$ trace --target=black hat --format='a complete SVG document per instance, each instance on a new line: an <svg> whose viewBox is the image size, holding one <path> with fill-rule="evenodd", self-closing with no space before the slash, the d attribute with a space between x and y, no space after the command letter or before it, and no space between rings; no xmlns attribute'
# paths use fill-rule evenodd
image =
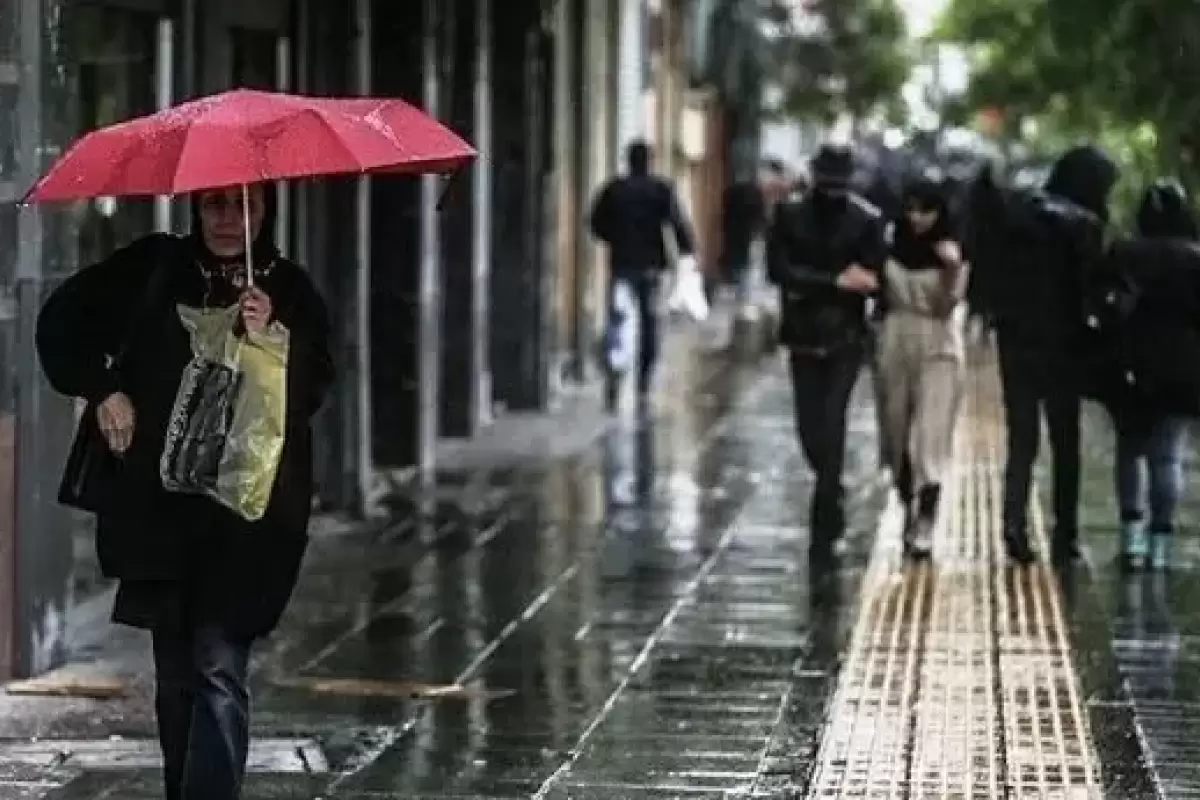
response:
<svg viewBox="0 0 1200 800"><path fill-rule="evenodd" d="M826 144L821 147L811 163L811 171L814 184L821 186L829 186L844 187L849 184L854 171L854 157L850 148L843 145Z"/></svg>

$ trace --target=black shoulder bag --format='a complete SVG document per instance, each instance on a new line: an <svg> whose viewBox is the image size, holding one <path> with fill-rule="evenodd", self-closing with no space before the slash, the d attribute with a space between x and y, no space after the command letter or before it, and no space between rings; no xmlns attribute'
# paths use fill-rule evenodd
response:
<svg viewBox="0 0 1200 800"><path fill-rule="evenodd" d="M96 405L89 402L84 409L66 461L58 493L58 501L63 505L90 513L100 513L108 498L118 489L123 465L120 457L113 453L99 428ZM118 373L142 327L153 315L166 288L171 266L168 256L168 241L163 241L155 255L155 263L148 283L132 316L124 337L109 366L110 370Z"/></svg>

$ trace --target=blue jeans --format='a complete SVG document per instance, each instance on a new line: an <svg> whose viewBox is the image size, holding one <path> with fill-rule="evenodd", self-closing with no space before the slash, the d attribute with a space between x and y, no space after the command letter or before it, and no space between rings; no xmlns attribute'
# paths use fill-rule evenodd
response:
<svg viewBox="0 0 1200 800"><path fill-rule="evenodd" d="M1172 417L1162 417L1153 419L1120 419L1116 420L1117 444L1115 480L1122 523L1144 522L1149 511L1148 531L1153 534L1168 534L1174 531L1177 507L1184 488L1183 455L1187 431L1187 419Z"/></svg>

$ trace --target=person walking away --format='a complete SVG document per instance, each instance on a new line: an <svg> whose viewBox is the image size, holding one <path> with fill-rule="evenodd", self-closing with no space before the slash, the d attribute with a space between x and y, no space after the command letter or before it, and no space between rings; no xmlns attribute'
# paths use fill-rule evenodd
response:
<svg viewBox="0 0 1200 800"><path fill-rule="evenodd" d="M907 190L902 202L906 212L895 221L890 254L886 267L883 292L883 315L878 344L876 377L880 405L884 463L890 468L897 493L905 508L904 545L907 556L926 559L932 552L932 537L952 453L954 431L962 396L965 358L963 297L965 268L944 189L932 180L919 180Z"/></svg>
<svg viewBox="0 0 1200 800"><path fill-rule="evenodd" d="M281 256L273 242L275 199L273 184L248 191L254 285L248 282L241 189L202 192L194 199L191 236L151 235L76 273L51 295L38 317L36 344L47 379L60 394L88 400L104 439L123 464L114 492L97 512L97 548L103 573L120 581L112 616L115 622L151 631L156 678L156 708L168 800L236 800L240 795L249 745L248 669L252 645L276 626L295 585L306 544L313 489L310 422L333 378L326 308L303 268ZM231 308L238 305L245 334L251 337L278 323L289 331L283 448L265 516L251 523L208 497L166 492L160 472L168 423L193 349L181 315L195 309ZM113 355L124 349L119 370L111 369ZM131 318L140 318L136 332L127 329Z"/></svg>
<svg viewBox="0 0 1200 800"><path fill-rule="evenodd" d="M636 296L640 326L640 349L637 368L637 390L640 407L645 407L649 400L654 369L658 357L661 339L659 298L663 273L668 269L669 261L664 228L671 227L678 251L677 271L680 276L695 271L694 234L673 186L662 178L651 173L651 148L644 141L635 141L627 148L628 173L610 181L599 190L590 213L592 235L609 246L610 265L609 300L610 325L613 312L614 286L623 280ZM606 406L610 412L616 411L621 389L620 374L608 368L606 379Z"/></svg>
<svg viewBox="0 0 1200 800"><path fill-rule="evenodd" d="M1099 379L1090 384L1089 395L1103 403L1111 416L1116 434L1115 483L1121 529L1121 560L1124 568L1164 570L1170 566L1177 510L1184 487L1183 459L1189 422L1200 414L1200 283L1200 249L1197 223L1184 188L1175 180L1163 179L1151 186L1144 195L1136 218L1137 236L1114 244L1090 293L1089 327L1104 344L1095 360Z"/></svg>
<svg viewBox="0 0 1200 800"><path fill-rule="evenodd" d="M1078 558L1078 515L1080 468L1080 399L1079 350L1083 329L1083 276L1102 256L1109 195L1118 177L1116 166L1104 152L1088 144L1068 150L1056 162L1043 189L1008 192L988 182L988 167L972 194L972 305L994 324L997 338L1007 434L1003 508L1003 536L1008 557L1024 565L1037 559L1028 537L1028 510L1033 467L1039 445L1041 412L1045 412L1053 458L1053 511L1052 558L1059 563Z"/></svg>
<svg viewBox="0 0 1200 800"><path fill-rule="evenodd" d="M845 528L843 473L848 406L865 358L869 334L866 301L878 288L887 253L884 222L877 209L847 189L854 167L853 153L844 146L823 145L812 162L813 189L805 197L794 197L778 207L767 238L768 279L779 289L781 312L779 341L788 351L798 436L807 459L816 476L810 516L812 552L819 557L835 554Z"/></svg>
<svg viewBox="0 0 1200 800"><path fill-rule="evenodd" d="M754 318L756 309L752 304L753 258L754 242L764 233L768 216L767 192L772 184L783 179L783 164L770 161L764 163L756 180L735 182L726 189L723 199L723 255L721 261L729 280L734 284L739 317L749 320Z"/></svg>

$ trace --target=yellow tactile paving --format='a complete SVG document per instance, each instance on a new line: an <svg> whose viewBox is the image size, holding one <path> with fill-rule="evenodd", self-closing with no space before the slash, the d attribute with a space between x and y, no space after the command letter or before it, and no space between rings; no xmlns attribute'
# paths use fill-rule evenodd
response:
<svg viewBox="0 0 1200 800"><path fill-rule="evenodd" d="M1096 757L1068 642L1059 589L1051 568L1039 565L1023 569L1006 566L1001 540L1000 515L1003 433L999 385L991 358L972 366L968 398L956 445L956 473L937 534L932 565L905 566L900 556L898 508L886 515L863 587L862 602L809 791L810 798L1060 798L1065 799L1101 797ZM1049 550L1037 502L1033 504L1032 533L1041 553Z"/></svg>

